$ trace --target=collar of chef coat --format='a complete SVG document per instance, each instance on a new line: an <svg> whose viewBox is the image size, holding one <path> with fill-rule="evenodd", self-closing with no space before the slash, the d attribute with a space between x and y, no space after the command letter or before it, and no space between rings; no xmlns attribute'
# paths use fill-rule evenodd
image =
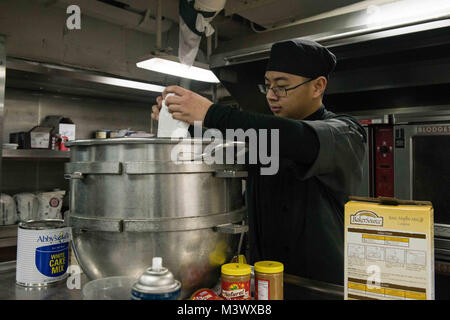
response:
<svg viewBox="0 0 450 320"><path fill-rule="evenodd" d="M325 108L323 104L319 107L320 108L313 113L304 119L302 120L319 120L323 119L323 115L325 110Z"/></svg>

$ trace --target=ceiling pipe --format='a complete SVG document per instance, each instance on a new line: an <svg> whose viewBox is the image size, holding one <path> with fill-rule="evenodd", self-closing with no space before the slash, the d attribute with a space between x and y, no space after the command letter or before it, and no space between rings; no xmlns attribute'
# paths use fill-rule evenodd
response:
<svg viewBox="0 0 450 320"><path fill-rule="evenodd" d="M159 52L162 48L162 0L157 0L157 5L156 24L156 43L157 49Z"/></svg>

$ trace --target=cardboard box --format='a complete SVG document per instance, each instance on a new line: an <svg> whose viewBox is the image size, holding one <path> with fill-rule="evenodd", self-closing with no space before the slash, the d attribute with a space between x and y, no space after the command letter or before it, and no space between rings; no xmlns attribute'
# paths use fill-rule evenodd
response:
<svg viewBox="0 0 450 320"><path fill-rule="evenodd" d="M345 229L344 272L345 300L430 300L434 299L434 237L433 208L431 202L425 201L408 201L391 198L371 198L351 197L349 202L345 206Z"/></svg>
<svg viewBox="0 0 450 320"><path fill-rule="evenodd" d="M60 123L59 126L58 130L60 135L63 137L67 137L68 141L76 140L75 139L75 128L76 128L75 124Z"/></svg>
<svg viewBox="0 0 450 320"><path fill-rule="evenodd" d="M51 148L52 138L52 134L51 136L52 127L36 126L27 133L26 140L25 148L28 149L28 148L33 149L47 149Z"/></svg>
<svg viewBox="0 0 450 320"><path fill-rule="evenodd" d="M30 131L26 132L22 132L10 133L10 143L18 143L18 149L50 149L52 142L52 137L51 133L53 128L51 127L35 126Z"/></svg>

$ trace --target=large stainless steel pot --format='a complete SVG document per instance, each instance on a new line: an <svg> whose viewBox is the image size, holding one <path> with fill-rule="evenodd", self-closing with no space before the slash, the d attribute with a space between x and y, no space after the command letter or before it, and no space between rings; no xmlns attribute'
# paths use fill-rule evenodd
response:
<svg viewBox="0 0 450 320"><path fill-rule="evenodd" d="M241 178L247 175L242 165L209 165L202 161L196 161L207 146L211 147L209 141L185 140L182 165L171 161L171 152L178 142L159 138L120 138L100 140L79 140L70 143L71 161L65 165L66 178L70 179L70 211L66 217L68 224L72 227L74 252L81 267L90 279L121 275L139 276L150 265L154 256L163 257L163 262L183 284L182 296L185 297L198 288L214 286L219 276L219 266L236 254L241 234L247 230L243 223L246 211L243 200ZM192 142L201 147L193 152L190 146Z"/></svg>

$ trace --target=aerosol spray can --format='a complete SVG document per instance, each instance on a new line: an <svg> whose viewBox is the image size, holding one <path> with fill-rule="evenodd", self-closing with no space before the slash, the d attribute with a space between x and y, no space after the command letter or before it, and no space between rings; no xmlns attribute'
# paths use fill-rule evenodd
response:
<svg viewBox="0 0 450 320"><path fill-rule="evenodd" d="M166 268L162 266L162 257L154 257L152 261L152 267L146 269L144 273L139 278L137 282L133 286L131 292L131 300L178 300L181 293L181 282L175 279L172 273Z"/></svg>

